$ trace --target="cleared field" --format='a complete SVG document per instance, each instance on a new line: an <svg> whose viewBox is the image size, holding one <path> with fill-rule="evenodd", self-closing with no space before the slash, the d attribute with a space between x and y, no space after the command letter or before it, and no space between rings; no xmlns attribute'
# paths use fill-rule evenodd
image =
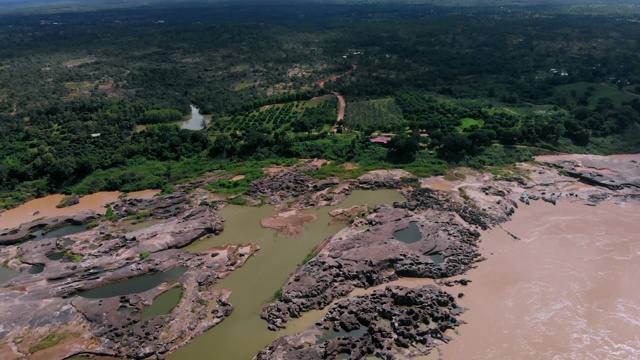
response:
<svg viewBox="0 0 640 360"><path fill-rule="evenodd" d="M88 57L80 59L74 59L67 61L61 65L68 68L72 68L84 64L94 62L98 59L94 56L88 56Z"/></svg>
<svg viewBox="0 0 640 360"><path fill-rule="evenodd" d="M382 130L399 123L403 122L402 111L393 98L385 98L381 99L353 102L348 103L346 109L346 115L344 121L345 126L350 129L359 130L368 127L374 130Z"/></svg>
<svg viewBox="0 0 640 360"><path fill-rule="evenodd" d="M305 106L310 107L314 107L326 101L331 100L335 96L331 94L326 94L328 95L318 96L320 97L315 97L305 102Z"/></svg>

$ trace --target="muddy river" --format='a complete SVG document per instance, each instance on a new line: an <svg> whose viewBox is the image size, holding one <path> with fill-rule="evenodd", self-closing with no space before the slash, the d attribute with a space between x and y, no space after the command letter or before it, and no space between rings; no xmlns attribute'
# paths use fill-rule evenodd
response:
<svg viewBox="0 0 640 360"><path fill-rule="evenodd" d="M60 194L51 195L41 198L32 200L15 208L6 211L0 215L0 229L4 229L16 227L25 222L32 221L39 218L62 216L68 216L81 211L92 210L101 213L105 213L104 205L117 201L121 193L117 191L112 192L100 192L82 197L77 205L61 208L55 208L65 196ZM159 193L159 190L146 190L128 193L126 197L133 198L150 198Z"/></svg>
<svg viewBox="0 0 640 360"><path fill-rule="evenodd" d="M459 335L451 334L455 340L441 347L443 359L640 359L640 289L637 285L637 276L640 272L640 203L636 201L620 206L605 202L596 207L558 202L557 207L541 202L536 202L517 211L512 222L504 224L504 228L520 237L521 241L515 241L498 228L483 235L482 251L487 260L463 277L473 281L470 285L447 290L466 294L458 301L461 306L471 308L461 317L469 323L459 327Z"/></svg>

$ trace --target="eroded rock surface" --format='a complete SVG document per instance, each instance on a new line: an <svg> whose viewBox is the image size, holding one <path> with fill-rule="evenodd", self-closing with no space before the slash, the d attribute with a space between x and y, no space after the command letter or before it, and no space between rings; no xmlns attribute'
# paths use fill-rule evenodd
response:
<svg viewBox="0 0 640 360"><path fill-rule="evenodd" d="M96 227L73 235L30 241L27 235L18 246L4 246L0 252L8 266L20 271L18 276L0 285L0 308L3 314L0 324L0 347L11 349L10 358L62 358L78 353L108 355L122 357L145 358L149 357L164 358L166 353L184 344L221 321L232 312L233 306L228 302L229 292L213 290L213 284L244 263L259 248L254 245L227 245L196 254L188 253L179 249L205 236L220 233L224 228L224 220L218 216L214 206L200 192L189 195L179 192L166 197L147 200L123 198L111 205L114 220L100 222ZM83 291L141 276L160 273L182 266L186 271L179 279L161 284L143 292L132 290L132 294L94 299L83 297ZM151 305L156 296L176 285L183 288L181 300L171 313L142 320L140 315L145 307ZM69 218L42 220L36 224L27 224L15 231L8 231L12 236L26 228L26 234L47 224L81 223L99 218L93 213L81 213ZM31 348L46 336L52 333L67 337L58 344L30 354ZM150 222L136 231L126 229L136 222Z"/></svg>
<svg viewBox="0 0 640 360"><path fill-rule="evenodd" d="M590 184L608 188L614 190L620 190L626 187L640 188L640 155L636 154L605 156L581 154L568 154L566 155L540 156L537 160L545 163L550 164L562 169L568 174L579 179L586 184Z"/></svg>
<svg viewBox="0 0 640 360"><path fill-rule="evenodd" d="M261 316L270 323L272 329L283 328L292 317L297 318L304 312L325 307L335 299L346 296L355 288L366 288L394 280L399 277L440 278L462 274L482 258L477 250L480 233L470 225L486 226L488 215L466 207L444 197L439 198L429 189L420 189L411 193L407 202L376 207L366 218L365 226L354 226L337 233L317 256L295 272L283 288L281 299L264 307ZM395 238L394 234L409 227L411 223L416 223L419 233L414 241L407 243Z"/></svg>
<svg viewBox="0 0 640 360"><path fill-rule="evenodd" d="M335 359L344 356L354 360L372 356L383 359L395 359L400 354L406 357L422 356L427 354L437 341L449 341L444 331L455 328L460 324L455 315L461 312L452 296L432 285L415 288L390 286L383 290L378 290L368 295L353 297L340 301L330 308L326 316L314 326L301 334L280 338L258 354L255 360L280 359Z"/></svg>

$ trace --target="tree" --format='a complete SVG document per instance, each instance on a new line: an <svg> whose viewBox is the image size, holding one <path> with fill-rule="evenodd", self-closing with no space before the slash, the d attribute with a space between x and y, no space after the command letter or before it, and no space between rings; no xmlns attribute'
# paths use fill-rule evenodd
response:
<svg viewBox="0 0 640 360"><path fill-rule="evenodd" d="M470 140L465 136L461 134L457 133L451 133L444 136L441 140L441 145L438 151L440 156L444 159L451 161L459 161L463 159L466 155L472 151L473 146Z"/></svg>
<svg viewBox="0 0 640 360"><path fill-rule="evenodd" d="M398 135L391 139L388 144L389 147L388 158L389 161L395 163L408 163L414 161L416 154L420 147L419 142L414 135L410 137L406 135Z"/></svg>

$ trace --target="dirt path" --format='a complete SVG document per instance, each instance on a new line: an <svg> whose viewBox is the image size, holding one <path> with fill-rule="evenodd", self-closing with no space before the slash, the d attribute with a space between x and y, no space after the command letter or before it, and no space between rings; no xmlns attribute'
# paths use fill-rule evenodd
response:
<svg viewBox="0 0 640 360"><path fill-rule="evenodd" d="M337 97L339 102L339 109L337 118L336 122L340 121L344 118L346 106L346 101L342 95L335 91L330 92ZM324 80L317 82L320 88L324 89L326 83L334 81L343 76L351 73L357 69L357 64L352 64L352 69L344 73L331 76L329 79ZM337 129L337 123L332 130L334 133Z"/></svg>

